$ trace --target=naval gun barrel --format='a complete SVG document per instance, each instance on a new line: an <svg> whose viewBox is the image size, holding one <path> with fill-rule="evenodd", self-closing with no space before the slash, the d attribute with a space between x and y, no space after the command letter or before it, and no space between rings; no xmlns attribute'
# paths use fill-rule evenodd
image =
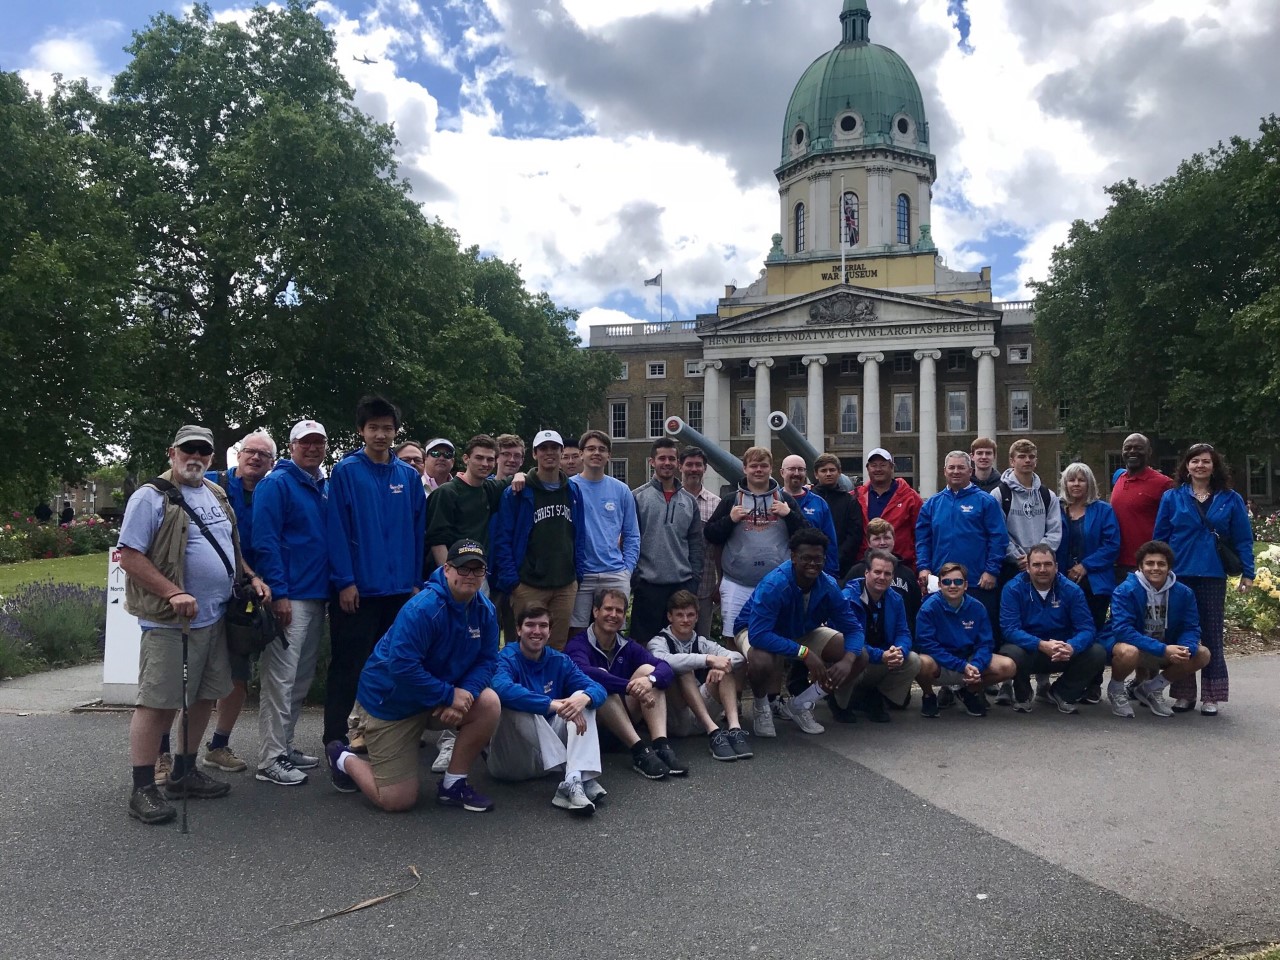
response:
<svg viewBox="0 0 1280 960"><path fill-rule="evenodd" d="M746 477L741 460L720 447L698 431L693 429L678 416L671 416L665 420L665 430L668 435L682 443L699 447L704 452L707 463L728 483L736 484Z"/></svg>
<svg viewBox="0 0 1280 960"><path fill-rule="evenodd" d="M773 411L768 416L768 424L790 452L803 458L812 473L815 462L820 454L798 430L791 423L787 415L781 411ZM849 491L853 489L852 481L842 472L837 483L840 490Z"/></svg>

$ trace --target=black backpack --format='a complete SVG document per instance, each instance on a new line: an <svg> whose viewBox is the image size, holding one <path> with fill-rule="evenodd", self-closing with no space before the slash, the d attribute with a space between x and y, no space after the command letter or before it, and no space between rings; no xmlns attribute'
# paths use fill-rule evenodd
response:
<svg viewBox="0 0 1280 960"><path fill-rule="evenodd" d="M1003 480L998 483L1001 494L1001 501L1003 513L1007 520L1010 511L1012 502L1012 490ZM1044 507L1047 519L1052 501L1052 493L1042 484L1037 488Z"/></svg>

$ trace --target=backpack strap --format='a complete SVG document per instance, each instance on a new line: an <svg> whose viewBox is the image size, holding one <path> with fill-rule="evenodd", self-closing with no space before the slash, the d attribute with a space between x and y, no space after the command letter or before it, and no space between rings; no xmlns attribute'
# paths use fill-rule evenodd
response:
<svg viewBox="0 0 1280 960"><path fill-rule="evenodd" d="M216 483L229 497L230 493L229 482L230 482L229 471L225 470L221 470L216 472Z"/></svg>
<svg viewBox="0 0 1280 960"><path fill-rule="evenodd" d="M181 508L209 542L225 566L229 577L236 581L235 568L203 520L186 502L180 490L171 482L161 477L156 477L144 484L154 487L171 503Z"/></svg>
<svg viewBox="0 0 1280 960"><path fill-rule="evenodd" d="M998 484L1001 494L1001 501L1004 516L1007 518L1011 509L1012 499L1012 490L1002 479Z"/></svg>

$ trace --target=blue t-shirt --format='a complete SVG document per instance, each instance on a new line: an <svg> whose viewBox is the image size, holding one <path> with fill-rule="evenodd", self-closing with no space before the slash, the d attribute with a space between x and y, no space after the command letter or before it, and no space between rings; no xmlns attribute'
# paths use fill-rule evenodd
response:
<svg viewBox="0 0 1280 960"><path fill-rule="evenodd" d="M197 614L190 624L194 628L209 626L221 619L231 594L232 580L223 561L195 523L188 519L188 538L184 569L184 589L197 601ZM164 495L152 487L139 487L127 502L118 544L146 553L161 524L164 511ZM202 485L198 487L176 484L187 504L204 522L216 539L230 562L235 563L231 523L215 494ZM140 619L142 629L173 626Z"/></svg>
<svg viewBox="0 0 1280 960"><path fill-rule="evenodd" d="M634 496L625 484L613 477L607 475L598 480L590 480L580 473L569 480L579 490L583 503L585 534L584 553L582 567L583 573L595 574L616 572L624 570L629 574L634 571L640 553L640 535Z"/></svg>

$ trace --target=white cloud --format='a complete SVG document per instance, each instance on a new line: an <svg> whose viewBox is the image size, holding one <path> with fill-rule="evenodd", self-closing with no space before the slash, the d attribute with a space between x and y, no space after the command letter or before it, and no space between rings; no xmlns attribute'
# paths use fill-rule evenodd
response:
<svg viewBox="0 0 1280 960"><path fill-rule="evenodd" d="M105 90L110 86L112 76L98 53L95 43L110 42L123 34L124 28L119 22L106 20L96 22L74 30L52 32L33 45L28 55L28 65L17 71L29 88L47 95L54 90L53 74L60 74L67 80L85 78L91 88L96 87Z"/></svg>

